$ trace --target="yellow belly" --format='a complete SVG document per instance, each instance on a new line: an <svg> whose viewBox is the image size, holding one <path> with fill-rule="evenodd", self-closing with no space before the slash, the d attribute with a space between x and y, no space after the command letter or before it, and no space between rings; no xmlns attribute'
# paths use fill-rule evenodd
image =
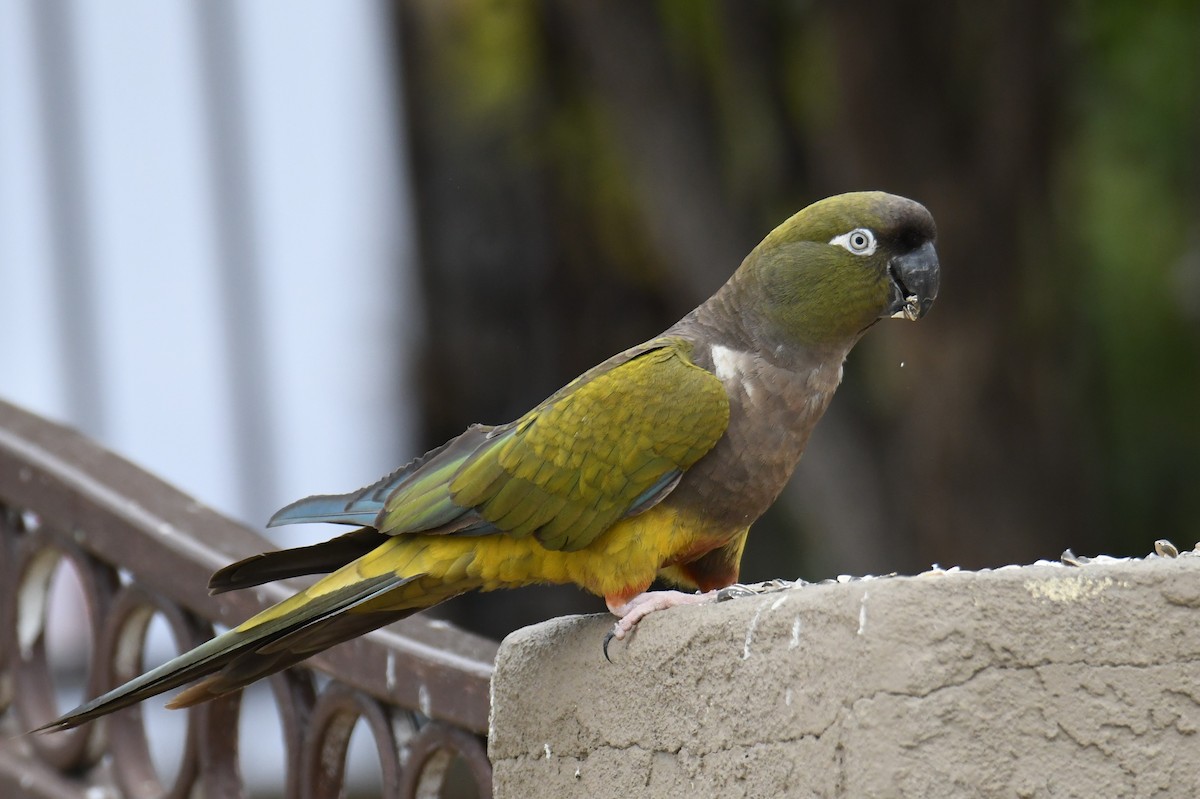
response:
<svg viewBox="0 0 1200 799"><path fill-rule="evenodd" d="M476 536L418 535L398 536L359 560L360 574L377 574L384 570L410 574L425 574L442 582L456 584L459 590L511 588L540 583L574 583L600 596L625 593L632 588L644 590L662 567L686 555L722 544L721 537L678 510L661 505L639 515L622 521L597 537L586 549L570 552L548 550L532 537L516 539L503 535Z"/></svg>
<svg viewBox="0 0 1200 799"><path fill-rule="evenodd" d="M729 536L708 528L689 514L661 505L621 522L598 536L587 548L572 552L547 550L532 537L516 539L508 536L399 535L296 595L246 621L239 629L247 629L302 608L315 598L385 573L420 577L356 608L351 613L421 609L470 590L490 590L544 583L575 584L599 596L628 598L645 590L663 567L722 545Z"/></svg>

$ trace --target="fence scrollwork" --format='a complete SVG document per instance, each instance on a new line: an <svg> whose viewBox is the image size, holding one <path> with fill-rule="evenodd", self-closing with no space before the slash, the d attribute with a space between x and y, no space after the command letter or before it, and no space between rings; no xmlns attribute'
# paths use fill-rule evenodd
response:
<svg viewBox="0 0 1200 799"><path fill-rule="evenodd" d="M154 767L140 708L134 707L72 731L32 737L20 734L55 717L61 711L47 651L47 605L56 575L65 567L77 574L83 597L83 622L90 644L83 680L90 697L140 672L147 629L155 615L164 619L180 651L208 638L216 625L231 625L286 596L291 589L281 584L211 597L206 592L207 575L226 563L273 547L270 541L220 515L76 433L0 401L0 794L58 797L173 797L246 795L237 758L241 695L232 695L189 710L184 750L173 779L164 784ZM269 679L283 735L286 767L283 790L288 797L337 796L343 784L347 743L356 724L365 723L380 759L385 796L442 796L448 765L455 761L478 797L491 797L491 775L484 742L488 718L488 690L496 643L416 617L332 649ZM316 670L330 676L328 681L314 679Z"/></svg>

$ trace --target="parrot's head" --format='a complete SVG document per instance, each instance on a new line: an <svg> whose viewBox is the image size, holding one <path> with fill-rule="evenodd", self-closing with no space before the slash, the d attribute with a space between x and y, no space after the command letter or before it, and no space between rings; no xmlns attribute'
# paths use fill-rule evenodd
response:
<svg viewBox="0 0 1200 799"><path fill-rule="evenodd" d="M750 254L739 271L739 281L755 287L754 310L779 333L806 343L851 343L879 319L892 316L915 320L927 313L938 293L939 264L934 245L936 233L934 220L924 206L911 200L882 192L856 192L827 198L804 208L771 232Z"/></svg>

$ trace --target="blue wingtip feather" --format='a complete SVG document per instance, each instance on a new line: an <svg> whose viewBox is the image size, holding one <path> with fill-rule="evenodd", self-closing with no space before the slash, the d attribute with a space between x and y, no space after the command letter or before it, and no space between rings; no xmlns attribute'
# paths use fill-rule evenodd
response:
<svg viewBox="0 0 1200 799"><path fill-rule="evenodd" d="M378 515L383 507L383 502L351 502L357 495L320 495L306 498L293 503L276 512L267 523L267 528L293 524L325 522L351 525L374 526Z"/></svg>
<svg viewBox="0 0 1200 799"><path fill-rule="evenodd" d="M496 428L482 425L472 425L463 434L432 450L372 484L354 492L338 495L318 495L299 500L281 509L272 516L266 526L273 527L292 524L324 522L375 527L389 497L406 483L422 474L426 465L443 464L456 465L476 450L481 444L489 439Z"/></svg>

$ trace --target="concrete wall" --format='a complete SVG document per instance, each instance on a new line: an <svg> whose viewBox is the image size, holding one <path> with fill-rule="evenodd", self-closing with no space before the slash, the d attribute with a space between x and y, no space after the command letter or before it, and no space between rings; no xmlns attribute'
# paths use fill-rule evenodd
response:
<svg viewBox="0 0 1200 799"><path fill-rule="evenodd" d="M497 799L713 796L732 797L1200 797L1200 555L1187 553L1177 558L1038 565L978 573L954 572L817 584L651 615L627 642L613 642L611 665L601 655L601 642L612 621L606 616L568 617L515 632L501 647L493 686L491 750Z"/></svg>

